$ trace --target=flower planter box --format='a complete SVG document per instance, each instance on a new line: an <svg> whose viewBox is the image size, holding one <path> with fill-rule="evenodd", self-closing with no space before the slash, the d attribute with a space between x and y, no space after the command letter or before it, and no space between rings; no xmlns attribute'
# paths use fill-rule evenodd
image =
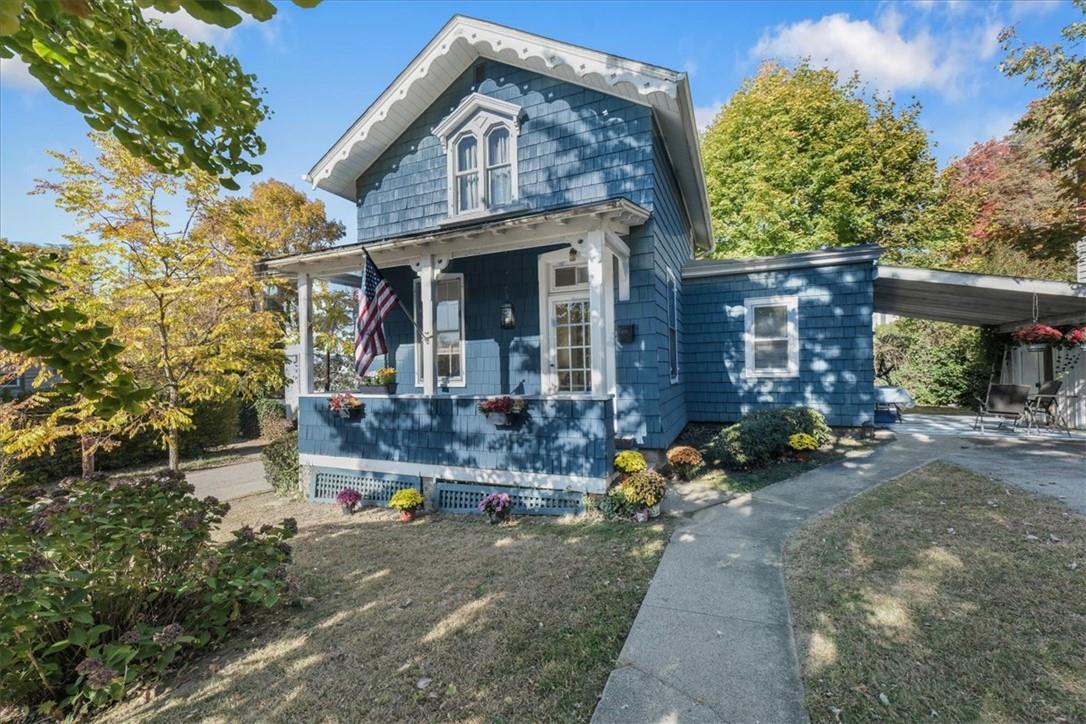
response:
<svg viewBox="0 0 1086 724"><path fill-rule="evenodd" d="M492 412L486 414L486 418L490 423L500 427L506 427L515 425L521 418L521 413L508 413Z"/></svg>
<svg viewBox="0 0 1086 724"><path fill-rule="evenodd" d="M362 394L385 394L392 395L396 393L397 385L396 381L380 385L361 385L356 391Z"/></svg>
<svg viewBox="0 0 1086 724"><path fill-rule="evenodd" d="M334 416L343 419L350 420L359 418L364 410L364 406L356 406L352 407L342 407L337 410L330 410Z"/></svg>

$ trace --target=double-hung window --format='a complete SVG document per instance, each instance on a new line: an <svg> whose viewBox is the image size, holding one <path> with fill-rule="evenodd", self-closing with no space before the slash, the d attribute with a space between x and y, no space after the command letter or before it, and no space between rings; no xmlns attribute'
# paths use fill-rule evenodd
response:
<svg viewBox="0 0 1086 724"><path fill-rule="evenodd" d="M486 175L487 203L488 207L504 206L510 203L512 199L512 192L511 183L512 179L510 155L510 134L508 128L504 126L498 126L487 133L487 151L486 155L487 169Z"/></svg>
<svg viewBox="0 0 1086 724"><path fill-rule="evenodd" d="M753 378L764 377L796 377L799 371L798 297L765 297L745 300L745 361L744 376Z"/></svg>
<svg viewBox="0 0 1086 724"><path fill-rule="evenodd" d="M465 384L464 303L463 275L444 275L435 285L434 302L434 342L438 384L445 386L461 386ZM423 350L421 334L416 328L415 344L416 378L419 385L423 384ZM415 280L414 301L415 319L421 323L422 318L421 289L420 280Z"/></svg>
<svg viewBox="0 0 1086 724"><path fill-rule="evenodd" d="M478 209L480 205L478 155L478 142L474 136L469 135L462 138L458 141L456 148L456 187L457 209L458 213L465 213Z"/></svg>
<svg viewBox="0 0 1086 724"><path fill-rule="evenodd" d="M678 302L678 285L676 277L672 269L667 269L667 324L670 379L673 383L678 381L679 377Z"/></svg>

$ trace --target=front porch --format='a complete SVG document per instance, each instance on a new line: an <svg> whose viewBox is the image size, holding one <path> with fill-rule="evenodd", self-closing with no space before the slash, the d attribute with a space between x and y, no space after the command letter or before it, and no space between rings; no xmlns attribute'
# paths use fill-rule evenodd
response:
<svg viewBox="0 0 1086 724"><path fill-rule="evenodd" d="M622 433L616 411L615 302L629 298L629 247L625 238L648 218L647 210L621 199L557 211L526 214L428 233L267 260L260 265L267 276L293 277L297 283L300 338L297 369L299 448L306 492L312 499L329 499L351 479L379 491L416 483L432 494L439 483L510 486L538 491L604 492L610 482L616 434ZM358 394L358 380L318 393L314 385L313 292L320 280L355 291L359 286L365 248L406 309L391 312L383 328L389 352L370 367L394 367L397 383L395 394ZM497 426L476 408L481 400L505 394L525 401L527 410L516 425ZM350 391L364 403L365 413L356 419L342 419L329 413L327 398L340 391Z"/></svg>

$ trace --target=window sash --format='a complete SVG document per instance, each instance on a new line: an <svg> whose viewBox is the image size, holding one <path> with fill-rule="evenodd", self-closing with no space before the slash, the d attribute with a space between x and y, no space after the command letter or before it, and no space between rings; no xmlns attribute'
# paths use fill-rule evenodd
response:
<svg viewBox="0 0 1086 724"><path fill-rule="evenodd" d="M435 306L433 331L438 384L464 384L466 377L465 363L464 302L464 287L462 275L444 277L435 284L434 295ZM415 364L417 385L423 385L423 350L420 327L415 327ZM414 311L417 324L422 325L421 281L416 279L414 283ZM443 303L456 302L456 309L442 308Z"/></svg>
<svg viewBox="0 0 1086 724"><path fill-rule="evenodd" d="M782 297L764 299L746 300L745 335L745 354L744 377L794 377L798 375L799 342L798 327L798 297ZM761 334L758 328L759 310L776 309L783 310L780 320L781 328L770 330L763 327Z"/></svg>

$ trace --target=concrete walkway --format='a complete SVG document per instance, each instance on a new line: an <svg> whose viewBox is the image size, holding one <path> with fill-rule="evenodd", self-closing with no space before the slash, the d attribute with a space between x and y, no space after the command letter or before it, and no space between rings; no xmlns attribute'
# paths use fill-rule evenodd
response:
<svg viewBox="0 0 1086 724"><path fill-rule="evenodd" d="M936 459L962 444L956 439L908 439L853 454L846 459L696 513L691 523L677 530L670 541L592 719L596 723L709 722L782 723L807 721L782 565L782 547L787 536L808 519L871 486L896 477Z"/></svg>

